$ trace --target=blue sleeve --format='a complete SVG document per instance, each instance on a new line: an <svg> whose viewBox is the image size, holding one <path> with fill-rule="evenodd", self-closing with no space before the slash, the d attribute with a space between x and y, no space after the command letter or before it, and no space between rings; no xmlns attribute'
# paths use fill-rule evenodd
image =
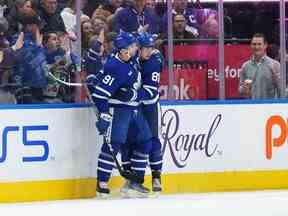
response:
<svg viewBox="0 0 288 216"><path fill-rule="evenodd" d="M167 26L168 23L167 22L168 17L166 13L165 13L161 19L160 17L160 33L161 33L165 36L166 36L168 31Z"/></svg>
<svg viewBox="0 0 288 216"><path fill-rule="evenodd" d="M92 93L93 102L94 102L99 112L108 112L109 110L109 106L108 101L113 95L125 82L127 78L128 77L124 75L126 71L125 72L126 68L125 65L112 65L106 64L104 67L104 72L102 77L101 78L93 88Z"/></svg>
<svg viewBox="0 0 288 216"><path fill-rule="evenodd" d="M160 25L159 27L160 21L154 10L150 9L145 9L145 18L147 19L147 23L145 24L149 24L149 28L148 29L149 33L154 34L158 34L160 31Z"/></svg>
<svg viewBox="0 0 288 216"><path fill-rule="evenodd" d="M88 51L86 56L85 57L85 66L87 74L98 74L103 68L102 57L97 54L94 50L90 48Z"/></svg>
<svg viewBox="0 0 288 216"><path fill-rule="evenodd" d="M127 32L129 32L134 33L138 31L139 26L137 18L130 8L125 8L118 12L114 19L115 31L118 32L121 30Z"/></svg>
<svg viewBox="0 0 288 216"><path fill-rule="evenodd" d="M114 19L114 29L116 32L120 32L120 30L127 32L128 32L127 19L126 21L127 16L125 12L125 9L121 9L123 10L119 11Z"/></svg>
<svg viewBox="0 0 288 216"><path fill-rule="evenodd" d="M151 101L157 101L159 97L159 89L160 75L162 68L162 59L160 55L156 54L157 55L152 55L150 59L142 65L142 75L143 83L142 87L139 91L138 94L139 100L143 101L143 103Z"/></svg>

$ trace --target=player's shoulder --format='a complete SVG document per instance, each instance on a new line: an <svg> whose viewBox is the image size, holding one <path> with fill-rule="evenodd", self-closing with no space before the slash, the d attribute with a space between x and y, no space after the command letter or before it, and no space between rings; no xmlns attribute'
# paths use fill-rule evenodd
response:
<svg viewBox="0 0 288 216"><path fill-rule="evenodd" d="M110 55L105 64L108 67L123 67L128 63L123 62L118 56L117 54L113 54L115 55Z"/></svg>
<svg viewBox="0 0 288 216"><path fill-rule="evenodd" d="M107 72L112 73L114 74L115 73L119 74L118 73L124 74L123 73L127 72L128 68L129 68L128 64L120 60L117 56L116 54L115 56L111 56L107 61L104 66L104 70Z"/></svg>
<svg viewBox="0 0 288 216"><path fill-rule="evenodd" d="M150 62L161 64L163 64L163 57L160 51L156 49L155 50L154 49L150 58Z"/></svg>
<svg viewBox="0 0 288 216"><path fill-rule="evenodd" d="M152 52L152 53L151 57L155 59L159 58L163 58L162 54L161 53L158 49L154 49Z"/></svg>

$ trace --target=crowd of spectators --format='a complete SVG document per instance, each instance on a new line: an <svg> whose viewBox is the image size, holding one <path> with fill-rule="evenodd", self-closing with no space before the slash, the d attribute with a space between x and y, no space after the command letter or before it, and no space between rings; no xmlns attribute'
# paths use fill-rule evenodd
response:
<svg viewBox="0 0 288 216"><path fill-rule="evenodd" d="M74 102L75 88L60 84L55 78L69 82L77 82L75 76L80 57L75 54L80 53L76 45L79 36L77 32L76 17L76 0L0 0L0 103L33 103ZM167 37L167 6L164 1L148 0L81 0L81 17L82 67L88 75L93 72L100 71L106 58L113 50L113 41L119 31L125 31L134 33L147 32L154 34L159 47ZM265 7L258 3L251 3L248 11L232 5L225 7L224 21L225 25L225 38L251 38L254 32L262 32L268 36L268 42L278 43L279 29L277 7ZM173 29L175 39L218 39L218 21L217 4L203 4L199 1L192 3L187 0L174 0L172 13L173 17Z"/></svg>
<svg viewBox="0 0 288 216"><path fill-rule="evenodd" d="M0 103L16 103L20 104L39 103L53 103L74 102L74 89L60 83L58 80L65 82L75 79L75 73L80 63L80 58L75 49L75 44L77 40L76 27L75 4L74 0L65 1L55 0L17 0L13 1L1 1L0 32L0 86Z"/></svg>

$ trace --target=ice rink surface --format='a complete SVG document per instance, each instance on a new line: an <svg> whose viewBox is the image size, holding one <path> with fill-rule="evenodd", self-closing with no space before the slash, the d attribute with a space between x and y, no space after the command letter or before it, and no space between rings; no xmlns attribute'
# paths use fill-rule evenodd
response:
<svg viewBox="0 0 288 216"><path fill-rule="evenodd" d="M106 200L93 199L64 201L40 202L16 204L4 204L0 205L0 215L7 216L21 215L54 216L70 216L74 215L87 216L131 216L182 216L186 215L197 216L204 216L208 215L215 216L288 216L288 191L262 191L260 192L212 193L173 195L163 195L157 198L139 199L129 199L113 198Z"/></svg>

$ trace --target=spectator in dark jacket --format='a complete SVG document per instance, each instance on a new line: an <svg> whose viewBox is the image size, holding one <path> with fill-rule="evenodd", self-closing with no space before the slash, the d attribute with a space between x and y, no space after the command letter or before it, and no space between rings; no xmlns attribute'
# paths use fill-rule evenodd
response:
<svg viewBox="0 0 288 216"><path fill-rule="evenodd" d="M187 31L186 25L187 27L187 22L184 15L182 14L178 14L173 17L173 26L174 38L177 39L190 39L195 38L195 34L194 36L190 31Z"/></svg>
<svg viewBox="0 0 288 216"><path fill-rule="evenodd" d="M106 1L99 5L99 6L94 12L92 16L92 20L95 16L98 16L100 12L101 15L102 14L104 10L107 14L107 17L111 15L115 14L116 10L122 6L123 0L108 0Z"/></svg>
<svg viewBox="0 0 288 216"><path fill-rule="evenodd" d="M19 19L20 19L19 14L28 13L32 8L32 1L30 0L15 0L14 6L11 9L8 15L7 16L7 20L9 24L9 29L7 33L9 35L13 35L21 31L22 29L22 25Z"/></svg>
<svg viewBox="0 0 288 216"><path fill-rule="evenodd" d="M5 37L6 32L8 31L9 25L7 21L4 17L1 17L0 20L0 81L1 85L0 92L0 104L15 104L16 102L15 96L13 94L11 90L8 86L9 86L11 72L15 62L14 54L13 50L9 47L9 42L7 45L7 40Z"/></svg>
<svg viewBox="0 0 288 216"><path fill-rule="evenodd" d="M58 31L59 32L66 32L65 26L62 18L60 14L60 11L56 10L58 9L58 0L42 0L41 5L39 10L39 14L41 18L42 22L42 28L43 26L42 32Z"/></svg>
<svg viewBox="0 0 288 216"><path fill-rule="evenodd" d="M20 97L22 99L17 102L24 103L32 103L43 102L43 90L47 85L47 80L46 76L47 72L47 64L43 46L42 45L43 36L40 33L40 27L41 21L38 16L34 11L34 14L25 15L20 18L24 27L24 31L19 34L14 35L12 39L11 44L19 43L20 39L22 44L20 48L16 48L16 59L15 66L13 70L13 80L22 86L20 95L25 94L27 97L24 98Z"/></svg>
<svg viewBox="0 0 288 216"><path fill-rule="evenodd" d="M121 30L127 32L148 32L154 34L160 33L159 32L159 23L155 11L149 8L145 8L146 1L144 0L136 0L132 2L131 1L131 5L119 11L115 17L115 31L119 32Z"/></svg>
<svg viewBox="0 0 288 216"><path fill-rule="evenodd" d="M174 0L173 4L172 13L173 16L180 14L184 16L186 21L186 25L185 27L186 31L193 35L193 37L198 37L199 35L199 27L200 27L194 10L193 9L193 8L188 7L188 0ZM162 18L161 31L164 35L167 34L168 17L166 12Z"/></svg>

